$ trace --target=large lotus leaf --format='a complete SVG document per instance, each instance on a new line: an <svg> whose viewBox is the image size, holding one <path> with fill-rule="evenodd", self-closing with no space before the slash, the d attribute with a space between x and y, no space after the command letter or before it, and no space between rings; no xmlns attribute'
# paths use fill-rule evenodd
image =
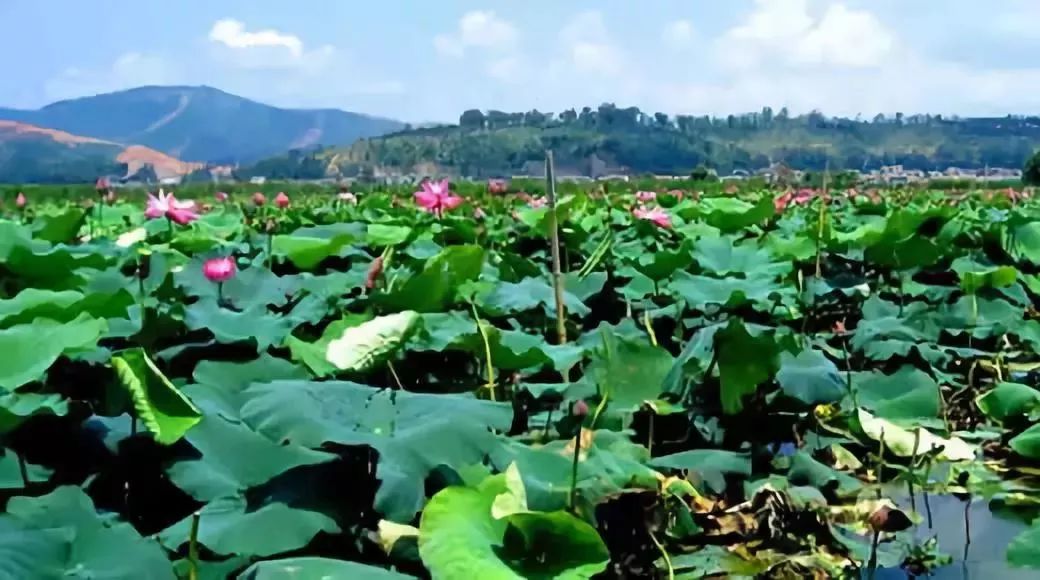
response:
<svg viewBox="0 0 1040 580"><path fill-rule="evenodd" d="M16 392L0 394L0 435L5 434L13 430L26 420L33 416L47 414L59 416L65 416L68 411L68 401L58 394L52 393L44 393Z"/></svg>
<svg viewBox="0 0 1040 580"><path fill-rule="evenodd" d="M986 338L1007 333L1014 333L1022 322L1022 309L1003 299L985 299L970 295L962 297L952 304L939 308L935 316L935 323L948 332L964 331L977 338Z"/></svg>
<svg viewBox="0 0 1040 580"><path fill-rule="evenodd" d="M224 298L240 309L248 310L266 306L284 306L288 301L290 296L297 292L301 284L300 278L287 276L279 277L266 268L257 264L250 267L241 267L234 277L223 283L222 293ZM218 296L218 285L205 278L203 271L204 260L198 257L187 264L174 275L177 286L181 287L187 295L199 298L203 301L215 301Z"/></svg>
<svg viewBox="0 0 1040 580"><path fill-rule="evenodd" d="M778 277L790 273L793 267L792 262L774 262L768 251L760 248L752 243L739 244L736 238L728 237L718 237L699 240L692 255L703 270L718 276L734 274Z"/></svg>
<svg viewBox="0 0 1040 580"><path fill-rule="evenodd" d="M821 490L833 484L838 492L843 495L853 494L860 490L863 486L859 480L848 474L837 470L816 460L807 451L799 450L791 459L790 469L788 473L788 478L793 485L807 485Z"/></svg>
<svg viewBox="0 0 1040 580"><path fill-rule="evenodd" d="M1010 440L1009 445L1015 452L1024 457L1031 459L1040 459L1040 424L1036 424L1022 433Z"/></svg>
<svg viewBox="0 0 1040 580"><path fill-rule="evenodd" d="M1032 221L1015 227L1012 231L1012 235L1008 237L1006 247L1011 255L1019 260L1024 260L1035 265L1040 265L1040 223Z"/></svg>
<svg viewBox="0 0 1040 580"><path fill-rule="evenodd" d="M352 233L344 233L324 238L304 236L296 233L290 235L275 235L272 241L272 251L274 255L287 257L292 264L301 270L311 270L327 258L337 254L346 246L354 242L356 238Z"/></svg>
<svg viewBox="0 0 1040 580"><path fill-rule="evenodd" d="M722 450L710 449L697 449L659 457L652 459L649 463L653 467L676 469L693 471L709 485L715 492L722 492L725 487L725 475L729 474L743 476L750 476L752 472L751 459L749 455Z"/></svg>
<svg viewBox="0 0 1040 580"><path fill-rule="evenodd" d="M749 278L728 277L723 279L699 275L694 275L684 271L677 271L669 283L670 287L689 305L699 310L706 310L705 305L718 305L735 308L751 302L758 310L769 310L780 299L794 296L794 290L775 281L774 276L751 273Z"/></svg>
<svg viewBox="0 0 1040 580"><path fill-rule="evenodd" d="M544 237L550 237L553 214L547 205L539 208L534 208L526 206L517 210L518 220ZM566 196L557 200L555 213L558 227L562 227L575 209L578 199L574 196Z"/></svg>
<svg viewBox="0 0 1040 580"><path fill-rule="evenodd" d="M962 291L973 294L984 288L1000 288L1010 286L1016 281L1018 272L1014 267L1004 266L984 265L970 259L962 257L954 260L950 267L960 278Z"/></svg>
<svg viewBox="0 0 1040 580"><path fill-rule="evenodd" d="M56 244L73 242L81 228L86 221L86 214L81 208L67 208L62 211L47 211L37 214L34 218L32 225L34 238Z"/></svg>
<svg viewBox="0 0 1040 580"><path fill-rule="evenodd" d="M483 311L493 316L504 316L539 309L552 319L556 318L554 289L550 283L542 279L530 277L525 279L518 283L501 282L480 302L480 306ZM590 313L589 308L583 304L579 298L565 289L564 296L564 303L567 314L583 317Z"/></svg>
<svg viewBox="0 0 1040 580"><path fill-rule="evenodd" d="M269 312L265 306L258 306L239 312L221 306L214 300L204 299L187 307L185 311L184 323L190 330L208 330L221 344L232 344L240 342L255 343L258 352L263 352L269 347L283 342L291 330L291 320Z"/></svg>
<svg viewBox="0 0 1040 580"><path fill-rule="evenodd" d="M292 444L283 444L271 440L255 432L243 423L227 419L216 414L207 414L186 436L187 441L201 454L200 458L179 461L168 467L167 472L174 484L200 501L209 501L222 497L234 496L250 488L264 483L291 468L330 461L335 456Z"/></svg>
<svg viewBox="0 0 1040 580"><path fill-rule="evenodd" d="M1014 538L1008 547L1007 552L1007 560L1010 565L1017 567L1027 567L1040 569L1040 518L1031 527Z"/></svg>
<svg viewBox="0 0 1040 580"><path fill-rule="evenodd" d="M325 357L336 369L357 372L370 370L392 356L410 335L419 321L419 314L413 311L406 311L379 317L344 328L338 336L334 336L327 344Z"/></svg>
<svg viewBox="0 0 1040 580"><path fill-rule="evenodd" d="M407 348L411 350L440 352L445 350L454 349L476 352L484 347L475 320L464 312L448 312L446 313L429 313L421 315L419 328L408 343Z"/></svg>
<svg viewBox="0 0 1040 580"><path fill-rule="evenodd" d="M244 401L239 395L251 384L282 380L307 379L308 375L306 370L283 359L276 358L266 354L249 362L234 362L202 361L196 366L193 376L195 383L184 387L183 391L208 413L219 413L230 420L235 421L239 419L239 410Z"/></svg>
<svg viewBox="0 0 1040 580"><path fill-rule="evenodd" d="M349 328L355 327L372 319L370 314L347 314L342 318L329 324L323 332L319 339L313 342L308 342L289 335L284 345L289 348L292 359L306 366L314 376L319 377L327 376L335 373L337 369L326 357L329 343L343 334Z"/></svg>
<svg viewBox="0 0 1040 580"><path fill-rule="evenodd" d="M40 379L57 358L61 355L93 348L107 328L106 321L93 318L86 314L81 314L71 321L64 323L41 319L28 324L19 325L0 331L0 350L3 354L0 358L0 388L11 390L30 382Z"/></svg>
<svg viewBox="0 0 1040 580"><path fill-rule="evenodd" d="M1033 388L1019 383L1003 382L977 398L976 403L980 410L988 417L997 421L1004 422L1010 419L1026 416L1040 409L1040 392Z"/></svg>
<svg viewBox="0 0 1040 580"><path fill-rule="evenodd" d="M0 328L30 323L37 318L46 318L61 322L69 322L84 312L97 318L127 317L127 308L135 302L135 298L126 290L120 289L115 292L106 294L96 293L86 294L72 290L56 291L27 288L12 298L0 301Z"/></svg>
<svg viewBox="0 0 1040 580"><path fill-rule="evenodd" d="M587 523L565 512L518 512L497 520L491 513L496 498L509 492L504 475L489 477L476 488L449 487L435 495L424 510L420 526L419 552L433 579L448 579L469 576L490 580L519 580L527 578L574 580L590 578L603 571L609 559L609 553L595 529Z"/></svg>
<svg viewBox="0 0 1040 580"><path fill-rule="evenodd" d="M915 235L899 240L883 240L877 244L866 248L864 256L867 262L900 269L906 269L931 266L943 255L942 250L936 242L930 239Z"/></svg>
<svg viewBox="0 0 1040 580"><path fill-rule="evenodd" d="M110 258L102 253L83 247L59 245L52 247L43 242L23 245L17 240L8 246L6 259L3 258L3 247L0 247L0 263L3 263L6 270L17 278L21 286L57 290L74 289L80 287L85 276L77 270L84 269L103 269L110 264ZM0 228L0 238L6 233Z"/></svg>
<svg viewBox="0 0 1040 580"><path fill-rule="evenodd" d="M754 204L732 197L716 197L703 199L698 202L697 210L704 215L706 223L725 232L737 232L749 226L763 222L775 215L775 207L770 196L763 196L758 202Z"/></svg>
<svg viewBox="0 0 1040 580"><path fill-rule="evenodd" d="M751 333L742 321L733 318L727 326L720 329L714 336L716 360L720 376L720 398L724 412L732 414L740 411L743 407L743 398L755 392L760 384L772 378L780 368L780 360L781 346L772 332L764 332L756 335Z"/></svg>
<svg viewBox="0 0 1040 580"><path fill-rule="evenodd" d="M489 341L491 348L492 360L495 367L508 370L516 370L548 366L560 371L570 368L583 358L584 348L573 344L556 345L547 343L542 337L520 331L509 331L491 328L489 334Z"/></svg>
<svg viewBox="0 0 1040 580"><path fill-rule="evenodd" d="M900 457L914 457L916 441L916 453L922 454L935 450L941 450L939 457L951 461L969 461L975 458L977 451L975 447L956 437L945 439L935 435L923 428L919 428L915 431L905 429L894 423L873 415L865 410L859 408L857 418L860 426L866 436L875 441L884 439L886 450Z"/></svg>
<svg viewBox="0 0 1040 580"><path fill-rule="evenodd" d="M688 385L687 377L691 366L702 372L707 370L713 357L715 334L725 326L722 322L701 327L686 344L665 379L665 392L684 399L687 393Z"/></svg>
<svg viewBox="0 0 1040 580"><path fill-rule="evenodd" d="M612 252L616 255L625 259L625 263L631 263L637 272L653 281L659 281L669 277L677 270L685 269L690 266L692 259L692 240L686 239L677 248L663 248L656 251L647 251L646 247L642 242L637 240L626 244L618 244L614 246Z"/></svg>
<svg viewBox="0 0 1040 580"><path fill-rule="evenodd" d="M22 478L20 461L16 453L0 446L0 491L24 489L25 483ZM25 463L26 477L30 483L46 481L51 477L52 470L42 466Z"/></svg>
<svg viewBox="0 0 1040 580"><path fill-rule="evenodd" d="M350 382L328 382L316 383L281 381L252 386L243 394L250 399L241 409L244 422L273 441L283 441L314 448L329 442L347 445L367 445L379 451L378 477L382 483L376 496L376 507L390 520L407 522L421 508L423 497L423 481L429 472L440 465L458 469L479 461L501 443L488 429L507 429L512 423L512 410L510 405L478 400L469 396L420 394L400 391L380 390Z"/></svg>
<svg viewBox="0 0 1040 580"><path fill-rule="evenodd" d="M65 578L102 578L116 580L135 580L143 578L161 580L174 578L172 568L161 547L153 540L142 538L131 525L98 515L89 497L78 488L65 486L41 497L16 497L9 501L6 514L0 516L0 578L54 580Z"/></svg>
<svg viewBox="0 0 1040 580"><path fill-rule="evenodd" d="M238 580L296 580L319 579L381 580L408 580L414 577L381 568L356 562L317 557L297 557L284 559L264 561L255 563L238 576Z"/></svg>
<svg viewBox="0 0 1040 580"><path fill-rule="evenodd" d="M468 245L448 247L426 262L422 271L402 283L396 283L388 294L377 295L379 300L390 306L399 310L414 310L418 312L434 312L444 310L454 299L457 288L464 282L476 279L480 275L484 261L484 249L478 246Z"/></svg>
<svg viewBox="0 0 1040 580"><path fill-rule="evenodd" d="M622 433L598 429L593 433L591 446L580 454L577 475L578 497L593 506L604 498L633 486L655 488L661 475L646 466L649 456L645 447L634 443ZM502 471L515 463L522 478L530 509L546 511L562 509L568 507L574 454L572 440L558 440L539 447L532 447L510 440L490 455L493 465Z"/></svg>
<svg viewBox="0 0 1040 580"><path fill-rule="evenodd" d="M410 227L404 226L372 223L367 225L366 236L366 240L367 244L374 247L393 246L405 242L411 235L414 230Z"/></svg>
<svg viewBox="0 0 1040 580"><path fill-rule="evenodd" d="M605 272L593 272L583 277L579 276L577 272L570 272L564 275L564 286L566 293L571 295L581 301L586 300L601 292L606 282L608 277Z"/></svg>
<svg viewBox="0 0 1040 580"><path fill-rule="evenodd" d="M585 371L585 376L590 377L599 385L599 391L609 397L610 404L626 411L634 411L646 401L659 398L666 378L674 363L674 358L663 348L651 345L647 340L631 340L619 338L606 329L601 329L602 345L594 350L592 359Z"/></svg>
<svg viewBox="0 0 1040 580"><path fill-rule="evenodd" d="M853 387L859 404L872 412L875 416L902 424L913 423L938 416L941 405L941 398L938 384L926 373L907 364L889 376L879 371L853 373Z"/></svg>
<svg viewBox="0 0 1040 580"><path fill-rule="evenodd" d="M777 372L776 379L784 393L807 404L831 403L840 400L846 393L846 380L835 364L818 350L808 348L796 355L782 351L779 371Z"/></svg>
<svg viewBox="0 0 1040 580"><path fill-rule="evenodd" d="M202 507L198 530L198 542L214 553L220 555L236 555L265 557L297 549L306 545L320 532L337 533L341 530L334 520L322 513L294 508L279 502L267 503L258 508L252 506L241 496L219 498ZM188 542L193 517L189 516L161 532L160 540L167 548L175 550Z"/></svg>
<svg viewBox="0 0 1040 580"><path fill-rule="evenodd" d="M160 444L169 445L181 439L185 433L198 423L202 416L198 408L165 377L141 348L135 348L120 353L112 358L112 364L122 386L129 394L134 406L137 416Z"/></svg>

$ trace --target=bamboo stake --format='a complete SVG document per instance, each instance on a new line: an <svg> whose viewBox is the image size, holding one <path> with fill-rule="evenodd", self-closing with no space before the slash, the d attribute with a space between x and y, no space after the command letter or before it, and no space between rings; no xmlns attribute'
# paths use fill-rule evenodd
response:
<svg viewBox="0 0 1040 580"><path fill-rule="evenodd" d="M549 206L553 282L554 288L557 323L557 336L559 345L567 342L565 322L564 287L564 281L561 269L559 230L558 226L553 154L551 150L546 150L546 188Z"/></svg>

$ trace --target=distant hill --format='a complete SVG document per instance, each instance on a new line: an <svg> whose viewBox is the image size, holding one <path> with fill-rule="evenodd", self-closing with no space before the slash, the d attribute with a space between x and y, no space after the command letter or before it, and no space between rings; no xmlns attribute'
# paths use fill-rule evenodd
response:
<svg viewBox="0 0 1040 580"><path fill-rule="evenodd" d="M360 138L376 136L401 129L404 125L396 121L332 109L298 110L273 107L205 86L182 87L143 87L112 93L57 102L37 110L0 109L0 119L20 122L117 143L142 145L178 158L218 164L247 163L295 149L319 145L332 146L349 144Z"/></svg>
<svg viewBox="0 0 1040 580"><path fill-rule="evenodd" d="M569 110L559 114L466 111L458 124L400 132L310 154L311 159L279 157L256 165L268 171L290 162L300 169L320 169L323 174L344 176L403 173L426 174L439 173L480 177L540 173L545 149L553 149L561 173L600 175L612 173L689 174L695 167L706 166L727 173L737 169L754 170L780 162L796 170L867 169L900 164L909 169L944 170L949 167L978 168L985 166L1019 168L1040 144L1040 117L955 118L927 115L877 117L869 121L826 117L819 113L793 117L783 110L775 114L769 107L758 113L722 118L646 114L634 107L620 108L607 103L596 109Z"/></svg>
<svg viewBox="0 0 1040 580"><path fill-rule="evenodd" d="M146 169L157 178L182 176L204 167L202 163L188 163L144 146L126 146L100 139L76 135L66 132L13 121L0 120L0 182L15 183L77 183L90 182L103 175L131 177Z"/></svg>

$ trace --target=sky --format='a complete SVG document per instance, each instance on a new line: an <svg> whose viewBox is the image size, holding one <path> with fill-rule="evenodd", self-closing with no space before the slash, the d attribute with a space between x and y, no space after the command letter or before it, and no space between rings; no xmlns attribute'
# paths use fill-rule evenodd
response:
<svg viewBox="0 0 1040 580"><path fill-rule="evenodd" d="M608 102L672 114L730 114L787 106L794 114L816 109L830 115L870 117L898 112L973 115L1040 114L1040 0L626 0L376 0L0 0L0 72L0 106L35 108L54 101L145 85L208 85L274 105L289 107L332 107L415 122L454 121L465 108L556 111Z"/></svg>

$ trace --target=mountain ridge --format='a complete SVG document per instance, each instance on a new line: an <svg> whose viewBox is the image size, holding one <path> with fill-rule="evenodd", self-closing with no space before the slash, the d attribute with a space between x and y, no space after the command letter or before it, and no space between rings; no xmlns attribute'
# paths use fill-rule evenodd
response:
<svg viewBox="0 0 1040 580"><path fill-rule="evenodd" d="M401 129L406 125L398 121L335 109L296 109L276 107L205 85L194 86L184 85L167 86L149 85L114 92L57 101L36 109L0 108L0 119L19 122L107 141L145 146L175 157L219 164L247 163L297 148L346 145L360 138L376 136Z"/></svg>

